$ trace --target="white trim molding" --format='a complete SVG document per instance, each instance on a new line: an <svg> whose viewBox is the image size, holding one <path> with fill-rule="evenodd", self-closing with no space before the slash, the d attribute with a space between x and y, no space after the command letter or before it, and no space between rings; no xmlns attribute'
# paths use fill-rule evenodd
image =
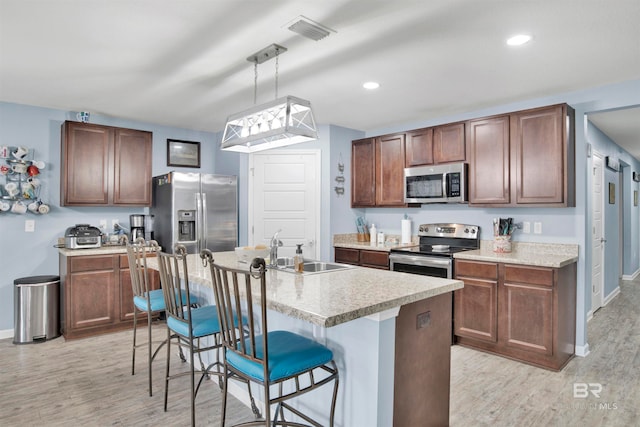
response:
<svg viewBox="0 0 640 427"><path fill-rule="evenodd" d="M14 330L12 329L8 329L6 330L0 330L0 339L13 338L14 336Z"/></svg>
<svg viewBox="0 0 640 427"><path fill-rule="evenodd" d="M576 345L575 350L575 355L581 357L587 357L590 352L589 348L589 344L588 343L583 346L580 346Z"/></svg>
<svg viewBox="0 0 640 427"><path fill-rule="evenodd" d="M618 286L608 295L603 299L603 306L605 306L615 298L620 292L620 287Z"/></svg>
<svg viewBox="0 0 640 427"><path fill-rule="evenodd" d="M635 280L639 275L640 277L640 268L633 273L634 274L628 275L624 275L622 276L622 280L629 281Z"/></svg>

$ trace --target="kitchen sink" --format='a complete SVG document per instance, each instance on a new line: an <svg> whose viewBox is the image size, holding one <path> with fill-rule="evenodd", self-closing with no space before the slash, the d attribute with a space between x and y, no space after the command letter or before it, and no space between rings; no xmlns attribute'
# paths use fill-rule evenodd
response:
<svg viewBox="0 0 640 427"><path fill-rule="evenodd" d="M303 270L302 274L314 274L335 271L352 268L355 266L344 264L323 262L319 261L314 261L308 260L303 263ZM293 263L293 258L278 258L276 269L287 272L296 273Z"/></svg>

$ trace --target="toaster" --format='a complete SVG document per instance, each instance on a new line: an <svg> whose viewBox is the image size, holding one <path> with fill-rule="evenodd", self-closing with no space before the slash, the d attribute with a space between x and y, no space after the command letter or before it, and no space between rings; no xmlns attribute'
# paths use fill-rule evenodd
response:
<svg viewBox="0 0 640 427"><path fill-rule="evenodd" d="M65 248L70 249L99 248L101 247L101 238L102 234L99 228L85 224L77 224L66 229L65 236Z"/></svg>

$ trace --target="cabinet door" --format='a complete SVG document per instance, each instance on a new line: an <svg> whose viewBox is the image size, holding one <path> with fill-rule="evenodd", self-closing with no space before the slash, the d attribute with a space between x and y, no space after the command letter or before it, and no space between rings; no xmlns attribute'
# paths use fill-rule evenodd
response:
<svg viewBox="0 0 640 427"><path fill-rule="evenodd" d="M372 137L367 139L352 141L351 178L351 207L358 207L375 206L376 197L375 188L375 142Z"/></svg>
<svg viewBox="0 0 640 427"><path fill-rule="evenodd" d="M109 205L109 191L113 158L112 151L113 132L111 128L88 124L72 122L64 122L62 139L61 198L63 206L92 205Z"/></svg>
<svg viewBox="0 0 640 427"><path fill-rule="evenodd" d="M441 163L466 161L465 134L465 123L455 123L448 125L438 126L434 128L433 143L433 155L435 163Z"/></svg>
<svg viewBox="0 0 640 427"><path fill-rule="evenodd" d="M456 261L456 278L464 281L464 288L454 291L454 334L461 337L465 337L496 344L498 337L498 301L497 264L491 263L460 261Z"/></svg>
<svg viewBox="0 0 640 427"><path fill-rule="evenodd" d="M554 290L551 285L543 284L536 278L536 283L529 283L519 282L517 278L519 269L531 277L542 278L553 275L552 270L548 269L511 266L506 266L505 271L505 279L500 291L500 319L501 341L506 348L522 350L531 353L543 354L548 356L553 354L554 305ZM535 275L528 274L535 270L539 274Z"/></svg>
<svg viewBox="0 0 640 427"><path fill-rule="evenodd" d="M375 144L376 148L376 166L375 170L376 206L405 206L404 199L405 136L405 133L378 137Z"/></svg>
<svg viewBox="0 0 640 427"><path fill-rule="evenodd" d="M492 281L467 278L458 278L464 281L464 288L459 290L454 291L454 331L455 335L494 343L497 342L497 281Z"/></svg>
<svg viewBox="0 0 640 427"><path fill-rule="evenodd" d="M115 151L114 174L113 205L123 205L150 206L151 202L152 148L152 135L148 132L125 129L115 129Z"/></svg>
<svg viewBox="0 0 640 427"><path fill-rule="evenodd" d="M490 118L469 121L469 175L468 180L470 204L510 204L510 167L509 162L510 158L509 143L509 116Z"/></svg>
<svg viewBox="0 0 640 427"><path fill-rule="evenodd" d="M424 165L430 165L434 163L433 154L433 128L426 128L407 132L406 137L406 156L405 167L410 167Z"/></svg>
<svg viewBox="0 0 640 427"><path fill-rule="evenodd" d="M69 274L66 281L66 293L65 298L66 316L69 330L83 329L113 324L116 320L117 284L118 277L116 272L117 256L82 256L80 257L71 257L70 263ZM94 269L90 270L85 269L90 265L95 265Z"/></svg>
<svg viewBox="0 0 640 427"><path fill-rule="evenodd" d="M519 204L560 204L566 202L567 175L568 175L566 159L567 153L563 106L555 106L516 113L511 115L511 145L513 153L512 185L515 185L515 201Z"/></svg>

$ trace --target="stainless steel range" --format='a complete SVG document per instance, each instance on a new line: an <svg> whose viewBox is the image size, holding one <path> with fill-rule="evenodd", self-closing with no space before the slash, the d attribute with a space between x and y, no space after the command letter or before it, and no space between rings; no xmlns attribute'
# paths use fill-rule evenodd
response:
<svg viewBox="0 0 640 427"><path fill-rule="evenodd" d="M453 278L453 254L463 251L479 249L480 240L480 227L475 225L438 223L434 224L423 224L419 226L419 246L403 248L391 249L389 257L391 270L445 278Z"/></svg>

